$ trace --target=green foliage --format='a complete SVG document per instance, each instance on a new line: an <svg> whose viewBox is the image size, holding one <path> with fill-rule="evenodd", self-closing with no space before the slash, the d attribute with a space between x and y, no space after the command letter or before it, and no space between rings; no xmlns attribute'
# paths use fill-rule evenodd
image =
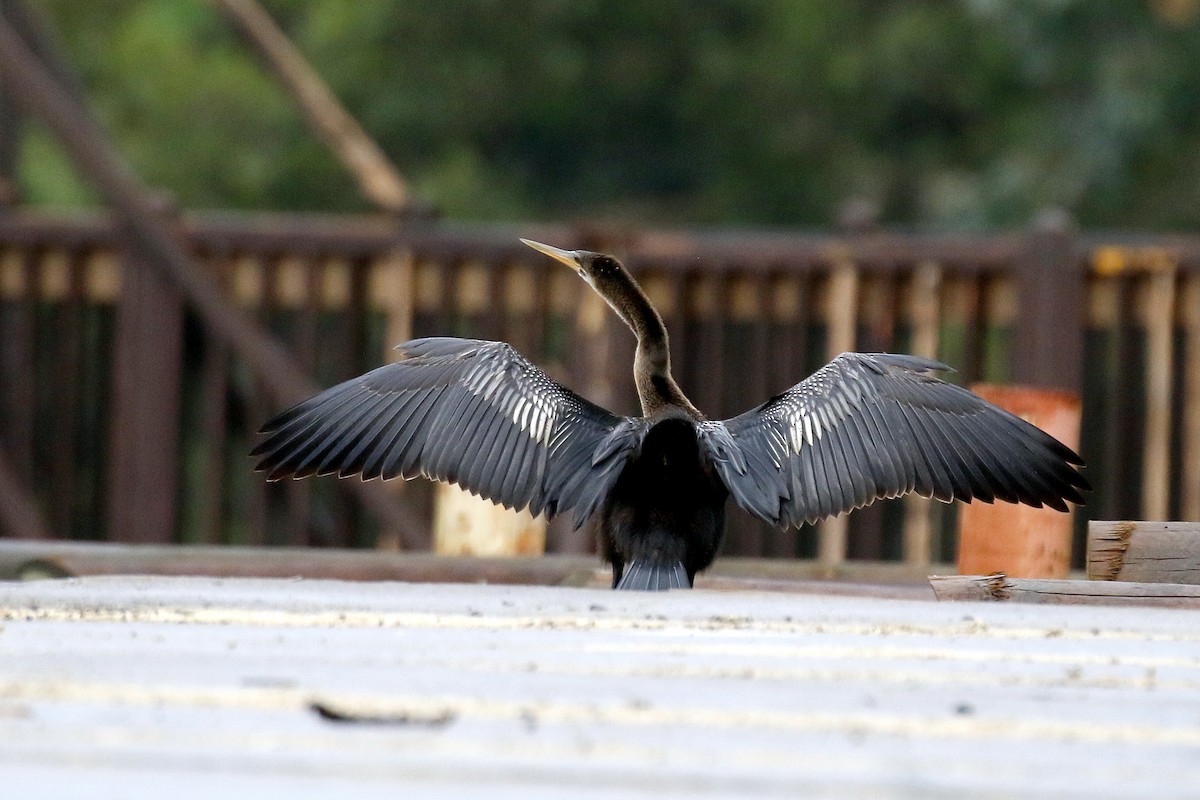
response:
<svg viewBox="0 0 1200 800"><path fill-rule="evenodd" d="M885 222L962 229L1024 224L1040 207L1062 205L1087 226L1193 227L1200 223L1200 26L1194 12L1168 20L1154 10L1188 4L1085 0L658 0L654 3L544 0L469 0L349 2L278 0L267 6L359 120L424 196L455 218L608 217L672 223L828 224L844 201L854 196L875 202ZM184 206L356 210L366 208L353 184L210 4L197 0L41 0L103 119L142 177L177 194ZM90 195L64 176L63 159L36 136L26 150L22 179L33 202L80 203Z"/></svg>

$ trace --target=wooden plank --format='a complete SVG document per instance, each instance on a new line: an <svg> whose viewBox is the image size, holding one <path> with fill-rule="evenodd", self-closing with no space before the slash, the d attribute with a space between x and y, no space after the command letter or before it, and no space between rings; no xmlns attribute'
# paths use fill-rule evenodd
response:
<svg viewBox="0 0 1200 800"><path fill-rule="evenodd" d="M499 338L509 343L518 351L535 363L545 367L545 305L548 298L546 281L538 279L543 275L530 265L518 261L506 264L498 270L501 281L498 287Z"/></svg>
<svg viewBox="0 0 1200 800"><path fill-rule="evenodd" d="M1193 273L1182 278L1178 308L1184 340L1181 365L1184 403L1180 422L1179 517L1188 520L1200 520L1200 274Z"/></svg>
<svg viewBox="0 0 1200 800"><path fill-rule="evenodd" d="M691 397L702 413L719 418L723 407L722 388L727 373L724 355L723 282L721 274L698 272L687 279L685 286L689 296L686 311L688 321L686 325L689 348L689 371L691 378Z"/></svg>
<svg viewBox="0 0 1200 800"><path fill-rule="evenodd" d="M319 292L322 310L344 312L350 310L364 310L369 307L370 299L369 295L371 260L366 257L357 263L335 255L323 254L315 268L319 276Z"/></svg>
<svg viewBox="0 0 1200 800"><path fill-rule="evenodd" d="M772 276L769 283L768 306L770 356L766 368L768 372L767 397L779 393L806 378L808 373L808 338L810 297L809 282L802 277L783 271ZM771 549L768 554L777 557L792 558L816 545L808 530L781 531L772 527L766 538Z"/></svg>
<svg viewBox="0 0 1200 800"><path fill-rule="evenodd" d="M486 318L497 307L497 300L494 293L493 277L494 269L485 262L478 260L470 260L459 263L456 267L453 299L456 317L472 319L471 329L480 331L482 335L486 335Z"/></svg>
<svg viewBox="0 0 1200 800"><path fill-rule="evenodd" d="M367 299L366 308L384 313L387 317L387 332L385 336L385 358L395 345L412 338L412 320L416 304L416 267L411 251L399 248L392 248L375 255L369 263L369 275L366 288ZM346 264L346 269L352 269L351 264Z"/></svg>
<svg viewBox="0 0 1200 800"><path fill-rule="evenodd" d="M1112 401L1111 416L1104 449L1109 460L1106 469L1109 485L1098 487L1099 491L1115 499L1110 512L1104 515L1110 518L1139 518L1141 514L1140 498L1141 484L1140 480L1130 480L1128 476L1142 474L1141 460L1144 449L1144 414L1139 413L1144 406L1144 383L1145 351L1144 342L1136 329L1136 308L1138 301L1137 276L1125 275L1121 281L1121 318L1115 344L1107 365L1112 371L1111 390L1105 393Z"/></svg>
<svg viewBox="0 0 1200 800"><path fill-rule="evenodd" d="M320 375L319 339L328 346L330 337L318 335L320 309L323 304L320 295L320 275L317 261L310 257L290 253L273 262L276 280L272 282L276 292L269 298L275 316L285 319L287 331L285 338L305 373L309 375ZM306 546L328 544L319 540L313 520L313 500L314 482L290 480L281 482L280 488L287 496L286 516L282 529L283 539L269 539L273 544L284 543L291 546ZM339 366L345 364L343 353L338 355ZM319 382L327 383L331 381L318 378Z"/></svg>
<svg viewBox="0 0 1200 800"><path fill-rule="evenodd" d="M240 536L230 537L227 533L226 543L236 545L262 545L268 542L271 517L271 498L281 495L288 491L288 487L278 482L270 484L257 474L245 475L241 485L244 491L242 508L237 509L236 529L232 521L227 521L226 530L230 532L239 529ZM243 397L246 412L243 421L248 427L243 431L247 441L254 441L254 433L258 425L272 416L272 410L265 401L266 391L255 381L249 397Z"/></svg>
<svg viewBox="0 0 1200 800"><path fill-rule="evenodd" d="M929 581L938 600L965 601L1008 601L1020 603L1086 605L1115 605L1126 606L1200 609L1200 586L1180 584L1010 578L1001 572L986 576L970 575L930 576Z"/></svg>
<svg viewBox="0 0 1200 800"><path fill-rule="evenodd" d="M894 276L865 273L860 276L859 303L859 318L856 323L856 350L873 352L894 351L897 347L898 328L902 321L903 310L901 281Z"/></svg>
<svg viewBox="0 0 1200 800"><path fill-rule="evenodd" d="M1175 284L1176 275L1173 263L1165 262L1157 265L1148 277L1139 298L1139 321L1146 331L1145 413L1141 480L1142 490L1141 518L1149 520L1164 520L1170 516L1172 408L1172 376L1174 356Z"/></svg>
<svg viewBox="0 0 1200 800"><path fill-rule="evenodd" d="M660 274L656 283L662 287L660 294L665 299L663 317L668 331L673 370L677 373L677 378L687 395L689 382L688 367L692 342L688 336L687 278L676 275Z"/></svg>
<svg viewBox="0 0 1200 800"><path fill-rule="evenodd" d="M528 510L517 511L505 508L455 485L438 483L433 489L434 504L433 525L433 550L440 555L454 555L495 557L542 554L546 545L546 519L541 516L535 518ZM490 340L503 339L510 299L518 302L518 306L532 302L533 298L511 297L509 291L509 265L473 260L459 265L454 286L455 310L459 325L473 337ZM519 349L521 342L509 341Z"/></svg>
<svg viewBox="0 0 1200 800"><path fill-rule="evenodd" d="M718 311L722 333L719 345L724 372L719 406L707 411L715 418L730 418L763 402L768 398L766 360L768 354L767 321L762 279L730 273L725 275L720 283ZM767 554L767 538L774 536L792 537L794 532L774 529L749 515L733 513L728 515L723 550L729 554L743 556L762 556Z"/></svg>
<svg viewBox="0 0 1200 800"><path fill-rule="evenodd" d="M1124 376L1132 371L1125 359L1131 349L1129 327L1123 323L1129 292L1128 280L1117 276L1094 275L1089 282L1090 295L1088 324L1094 344L1093 368L1086 375L1090 385L1085 387L1085 395L1089 400L1089 426L1083 431L1086 441L1090 436L1089 477L1095 491L1089 499L1090 513L1104 518L1123 515L1117 509L1127 488L1126 477L1130 472L1127 462L1131 454L1122 442L1131 427L1124 418ZM1136 517L1135 509L1128 511Z"/></svg>
<svg viewBox="0 0 1200 800"><path fill-rule="evenodd" d="M119 295L121 270L119 254L109 250L87 250L85 257L85 295L90 303L100 305L115 304Z"/></svg>
<svg viewBox="0 0 1200 800"><path fill-rule="evenodd" d="M1013 368L1009 333L1014 329L1019 310L1016 282L1011 276L1003 273L982 276L982 324L986 332L986 343L979 379L994 382L1011 382Z"/></svg>
<svg viewBox="0 0 1200 800"><path fill-rule="evenodd" d="M533 357L552 374L562 355L554 340L556 334L551 306L551 281L546 276L552 265L543 264L535 268L524 266L528 270L533 289L528 298L531 304L529 315L521 326L528 331L532 338Z"/></svg>
<svg viewBox="0 0 1200 800"><path fill-rule="evenodd" d="M934 359L938 358L941 304L939 300L943 274L942 268L934 262L924 261L916 267L911 279L906 312L912 330L908 349L911 354L926 358ZM913 494L904 499L904 519L902 537L902 557L906 564L927 566L932 559L934 500Z"/></svg>
<svg viewBox="0 0 1200 800"><path fill-rule="evenodd" d="M109 412L111 401L110 391L115 323L115 294L106 299L83 304L81 326L85 334L80 343L80 386L79 405L75 410L78 420L76 447L77 454L75 492L76 521L74 532L58 534L96 538L106 535L103 522L107 517L107 475L109 460ZM99 261L105 264L104 271L111 271L110 278L119 273L119 263L114 256L103 252L98 260L93 252L92 265Z"/></svg>
<svg viewBox="0 0 1200 800"><path fill-rule="evenodd" d="M37 301L34 281L37 251L8 249L0 260L0 284L4 289L4 299L0 309L0 373L5 377L0 383L0 414L5 422L0 427L0 436L16 477L23 481L31 481L36 473L34 461L34 413L36 405L36 386L37 360L35 354L36 330L35 310Z"/></svg>
<svg viewBox="0 0 1200 800"><path fill-rule="evenodd" d="M864 271L906 276L914 264L926 260L953 266L956 271L996 278L1007 288L1013 263L1024 252L1027 241L1012 233L991 234L885 233L851 242L822 233L723 229L671 230L642 230L626 250L630 267L652 266L655 270L674 277L737 263L740 272L774 275L783 271L798 277L820 277L828 270L830 248L838 244ZM484 224L440 220L437 225L412 225L399 229L387 216L362 214L266 213L241 214L220 212L187 213L178 226L197 249L267 252L277 251L336 252L347 258L372 257L388 247L405 246L419 259L532 260L533 253L518 241L520 236L567 242L579 237L577 229L568 225ZM67 247L115 247L119 242L110 215L92 212L52 213L24 209L0 219L0 237L22 246L53 241ZM1200 262L1200 235L1160 234L1155 239L1179 254L1182 264ZM660 244L669 237L673 245L668 249Z"/></svg>
<svg viewBox="0 0 1200 800"><path fill-rule="evenodd" d="M311 265L305 256L293 253L283 253L270 258L267 272L269 276L267 301L273 308L284 309L305 309L310 306L312 296ZM307 354L301 353L301 359Z"/></svg>
<svg viewBox="0 0 1200 800"><path fill-rule="evenodd" d="M760 327L763 344L757 367L761 372L758 394L745 397L742 408L748 408L754 403L759 403L793 385L805 376L801 349L796 346L800 300L802 288L799 280L780 275L765 275L759 285L761 294ZM783 530L760 522L764 557L795 558L800 535L794 530Z"/></svg>
<svg viewBox="0 0 1200 800"><path fill-rule="evenodd" d="M903 351L897 340L903 314L902 281L895 275L862 273L859 279L858 316L854 349L863 352L890 352ZM888 524L898 507L890 501L884 500L856 510L847 516L847 560L880 559L900 549L899 542L903 535L902 519L895 525Z"/></svg>
<svg viewBox="0 0 1200 800"><path fill-rule="evenodd" d="M507 315L506 301L508 300L508 283L509 265L505 263L487 263L485 266L486 274L485 278L487 297L486 309L480 314L485 339L504 341L504 328Z"/></svg>
<svg viewBox="0 0 1200 800"><path fill-rule="evenodd" d="M727 280L725 306L725 323L727 331L734 335L726 335L723 345L727 376L724 382L726 392L722 400L723 414L729 416L738 414L765 401L769 395L768 362L770 340L767 283L764 279L740 278Z"/></svg>
<svg viewBox="0 0 1200 800"><path fill-rule="evenodd" d="M230 350L224 342L206 337L202 339L200 361L197 371L198 387L190 404L185 397L184 407L194 406L192 422L193 440L183 439L180 444L196 454L184 453L183 467L185 500L183 530L187 541L205 544L217 544L223 541L225 528L224 507L227 489L228 412L227 403L231 387L229 377L231 367ZM234 262L231 254L222 251L215 253L204 253L203 257L215 283L226 292L231 291ZM184 421L185 431L190 422Z"/></svg>
<svg viewBox="0 0 1200 800"><path fill-rule="evenodd" d="M594 556L564 556L469 558L440 556L428 553L404 553L351 549L341 549L133 545L85 542L0 540L0 580L23 580L36 577L138 574L155 575L196 575L256 577L296 577L364 581L399 580L415 582L462 583L480 582L529 584L588 583L603 570Z"/></svg>
<svg viewBox="0 0 1200 800"><path fill-rule="evenodd" d="M63 288L62 294L49 310L53 333L50 356L54 366L49 383L49 406L54 424L48 438L50 447L48 484L50 489L48 508L49 526L63 536L71 536L87 524L87 519L77 520L76 515L81 511L77 507L78 450L81 388L80 383L81 372L84 290L86 259L85 254L54 251L43 258L43 265L54 264L62 274Z"/></svg>
<svg viewBox="0 0 1200 800"><path fill-rule="evenodd" d="M1088 527L1087 575L1091 580L1189 584L1200 585L1200 522L1122 521L1090 521Z"/></svg>
<svg viewBox="0 0 1200 800"><path fill-rule="evenodd" d="M399 248L390 248L371 263L370 274L366 288L367 297L366 308L382 309L385 316L385 326L380 364L398 361L399 353L395 348L400 344L414 338L418 298L418 270L411 251ZM383 529L376 535L375 548L384 551L397 551L402 549L398 530ZM433 295L440 292L440 282L438 274L431 271L426 282L435 283ZM405 492L407 481L396 481L391 484L391 490L397 494ZM435 305L436 301L430 301L429 306Z"/></svg>
<svg viewBox="0 0 1200 800"><path fill-rule="evenodd" d="M316 374L320 365L320 353L325 337L319 322L326 306L323 291L324 286L322 262L312 259L292 256L285 259L285 263L297 265L300 271L302 285L304 289L302 302L298 306L295 318L292 350L297 353L302 365L309 374ZM338 353L334 355L340 363L343 354Z"/></svg>
<svg viewBox="0 0 1200 800"><path fill-rule="evenodd" d="M808 287L805 281L798 277L785 274L774 276L770 283L770 341L772 348L772 357L768 367L771 372L768 387L769 394L783 391L807 377L807 363Z"/></svg>
<svg viewBox="0 0 1200 800"><path fill-rule="evenodd" d="M979 359L978 312L981 291L978 280L973 276L958 274L943 275L938 296L939 302L939 358L965 376L979 375Z"/></svg>
<svg viewBox="0 0 1200 800"><path fill-rule="evenodd" d="M843 352L854 351L856 344L856 332L858 321L859 271L853 262L844 257L837 257L834 261L826 289L824 313L827 327L826 344L826 357L830 360ZM830 570L845 561L848 547L848 520L846 514L821 521L817 527L817 561Z"/></svg>
<svg viewBox="0 0 1200 800"><path fill-rule="evenodd" d="M562 554L504 557L468 557L331 548L281 548L126 544L56 541L16 541L0 539L0 580L23 579L47 574L84 576L119 574L326 578L344 580L397 580L421 582L479 582L533 584L588 583L606 587L612 578L608 567L595 555ZM868 561L845 562L832 573L811 561L722 557L697 578L699 586L708 581L809 581L824 577L849 583L924 585L927 573L896 562Z"/></svg>
<svg viewBox="0 0 1200 800"><path fill-rule="evenodd" d="M326 321L333 329L331 337L336 346L331 352L334 361L326 366L335 381L345 380L377 367L382 363L377 356L371 317L367 312L370 268L370 259L365 256L347 264L340 259L325 257L326 279L332 274L345 276L345 304L336 309L326 311ZM370 525L361 504L353 501L353 485L345 481L328 481L321 488L332 518L332 525L319 527L311 542L319 546L372 546L377 542L380 529ZM391 487L393 498L400 493Z"/></svg>

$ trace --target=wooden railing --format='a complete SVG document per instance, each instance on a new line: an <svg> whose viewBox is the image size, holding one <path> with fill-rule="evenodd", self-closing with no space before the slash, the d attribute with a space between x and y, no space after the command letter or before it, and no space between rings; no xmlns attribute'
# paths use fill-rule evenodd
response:
<svg viewBox="0 0 1200 800"><path fill-rule="evenodd" d="M562 226L472 227L366 218L206 215L179 222L192 249L235 303L284 340L323 385L345 379L390 358L390 347L412 335L448 334L508 340L555 377L617 412L636 410L630 372L633 339L597 297L572 274L518 244L517 236L619 253L629 263L668 322L677 378L698 406L713 418L732 416L789 387L841 350L895 350L935 356L957 367L953 381L1031 381L1082 392L1084 404L1083 450L1096 491L1085 513L1100 518L1200 518L1200 238L1077 235L1062 227L993 236L856 235L726 232L654 232ZM373 546L382 533L343 483L331 479L266 485L246 456L257 428L277 407L242 361L206 332L170 289L150 281L127 259L119 231L104 218L57 218L12 214L0 216L0 464L15 481L0 482L0 503L11 509L32 497L49 535L64 538L260 544ZM912 500L879 503L814 532L779 532L735 512L725 553L789 558L942 561L952 556L954 508ZM588 534L552 524L548 549L565 553L589 549ZM431 492L415 481L395 490L428 521Z"/></svg>

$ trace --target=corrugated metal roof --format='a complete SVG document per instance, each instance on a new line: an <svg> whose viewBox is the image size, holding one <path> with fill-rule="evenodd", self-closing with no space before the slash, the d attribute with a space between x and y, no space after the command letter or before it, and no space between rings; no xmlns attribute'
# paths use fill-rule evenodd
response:
<svg viewBox="0 0 1200 800"><path fill-rule="evenodd" d="M8 797L339 797L845 797L849 798L1186 797L1200 785L1200 630L1191 611L957 603L803 594L698 591L648 595L568 588L195 578L105 577L0 585L0 768Z"/></svg>

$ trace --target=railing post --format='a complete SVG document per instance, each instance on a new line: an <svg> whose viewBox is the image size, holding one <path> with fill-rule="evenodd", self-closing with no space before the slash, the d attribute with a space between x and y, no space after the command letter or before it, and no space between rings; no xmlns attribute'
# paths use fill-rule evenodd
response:
<svg viewBox="0 0 1200 800"><path fill-rule="evenodd" d="M930 260L917 265L913 273L911 295L908 311L912 333L909 350L914 355L932 359L938 359L940 324L940 303L943 284L943 272L940 265ZM933 560L934 522L933 515L940 512L932 499L912 494L904 499L904 521L902 533L902 554L904 563L926 568Z"/></svg>
<svg viewBox="0 0 1200 800"><path fill-rule="evenodd" d="M1148 272L1145 292L1139 304L1139 321L1145 333L1145 372L1144 376L1145 410L1143 441L1141 518L1145 520L1170 520L1172 474L1171 470L1172 431L1178 429L1173 421L1173 364L1175 357L1177 258L1165 252L1150 251L1148 255Z"/></svg>
<svg viewBox="0 0 1200 800"><path fill-rule="evenodd" d="M855 349L858 320L858 304L860 277L857 267L847 254L835 253L827 289L825 315L827 328L826 345L826 357L829 361L838 355ZM822 521L817 525L817 561L831 576L846 559L848 548L848 521L845 513Z"/></svg>
<svg viewBox="0 0 1200 800"><path fill-rule="evenodd" d="M168 543L173 540L176 513L183 308L180 292L153 268L141 262L145 257L137 248L128 248L124 256L121 285L117 308L112 375L113 398L110 436L109 515L109 538L120 541Z"/></svg>
<svg viewBox="0 0 1200 800"><path fill-rule="evenodd" d="M1083 264L1077 253L1077 238L1071 218L1062 211L1045 211L1036 220L1023 256L1015 266L1019 311L1013 343L1013 381L1020 384L1063 390L1079 394L1082 387L1084 304L1085 294Z"/></svg>

